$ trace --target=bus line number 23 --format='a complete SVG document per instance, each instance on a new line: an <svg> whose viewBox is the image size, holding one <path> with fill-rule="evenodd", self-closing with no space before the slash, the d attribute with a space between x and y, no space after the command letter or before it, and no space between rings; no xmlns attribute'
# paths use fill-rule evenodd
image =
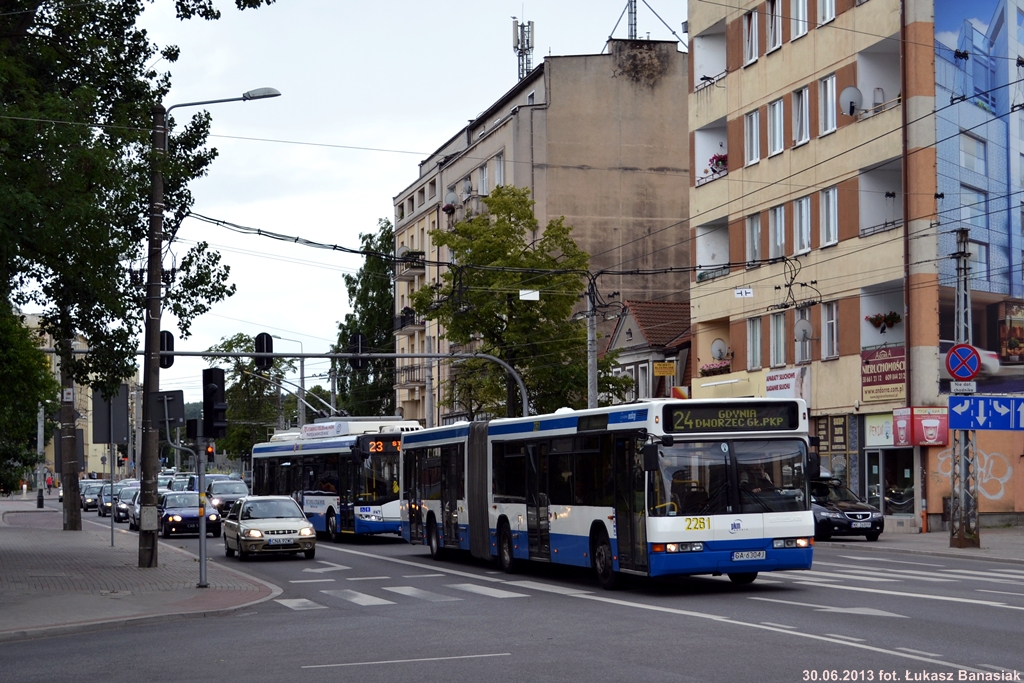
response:
<svg viewBox="0 0 1024 683"><path fill-rule="evenodd" d="M378 440L370 440L368 443L370 453L383 453L388 450L385 445L385 442ZM390 450L395 451L400 450L400 441L392 441L390 445Z"/></svg>

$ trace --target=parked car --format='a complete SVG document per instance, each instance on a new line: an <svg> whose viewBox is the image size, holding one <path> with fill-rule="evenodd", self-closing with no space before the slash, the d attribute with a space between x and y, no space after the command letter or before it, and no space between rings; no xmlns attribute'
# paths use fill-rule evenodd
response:
<svg viewBox="0 0 1024 683"><path fill-rule="evenodd" d="M976 379L984 379L989 378L998 374L1000 369L1000 364L999 355L995 352L984 349L974 346L973 348L978 352L981 361L981 365ZM949 340L940 340L939 350L940 352L939 362L940 370L940 378L943 380L953 380L946 367L946 358L949 351L956 343Z"/></svg>
<svg viewBox="0 0 1024 683"><path fill-rule="evenodd" d="M293 554L303 552L306 559L314 559L316 549L316 537L314 529L295 500L286 496L248 496L235 502L224 521L224 539L225 555L231 557L238 551L240 561L246 561L251 555L284 553Z"/></svg>
<svg viewBox="0 0 1024 683"><path fill-rule="evenodd" d="M198 534L200 517L199 510L199 494L195 492L168 492L160 496L157 508L159 519L159 526L162 537L167 538L174 534ZM207 523L206 528L207 533L212 533L214 537L221 537L221 515L215 510L206 510Z"/></svg>
<svg viewBox="0 0 1024 683"><path fill-rule="evenodd" d="M243 481L235 479L227 479L225 480L215 480L208 484L207 489L207 494L208 500L212 506L216 508L223 516L227 514L234 502L250 494L247 486Z"/></svg>
<svg viewBox="0 0 1024 683"><path fill-rule="evenodd" d="M824 541L834 536L865 536L868 541L877 541L884 528L884 518L879 509L864 502L838 480L833 479L814 480L810 484L812 508L815 520L815 539Z"/></svg>
<svg viewBox="0 0 1024 683"><path fill-rule="evenodd" d="M103 485L103 482L91 482L87 483L83 482L80 486L80 506L83 511L98 509L98 495Z"/></svg>

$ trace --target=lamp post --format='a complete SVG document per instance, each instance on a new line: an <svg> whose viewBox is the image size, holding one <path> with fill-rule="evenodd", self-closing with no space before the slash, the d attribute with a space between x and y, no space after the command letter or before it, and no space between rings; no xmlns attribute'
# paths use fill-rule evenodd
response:
<svg viewBox="0 0 1024 683"><path fill-rule="evenodd" d="M159 439L159 425L153 423L150 418L154 393L159 392L160 346L160 328L162 301L162 242L164 203L163 179L160 159L167 151L166 117L174 108L279 97L280 92L272 88L260 88L243 93L241 97L182 103L166 108L160 103L153 107L152 143L155 154L151 178L152 189L149 222L146 300L144 327L144 350L141 463L141 513L139 539L139 567L158 567L157 544L157 516L156 512Z"/></svg>
<svg viewBox="0 0 1024 683"><path fill-rule="evenodd" d="M273 338L282 340L295 342L300 344L300 373L299 392L297 405L298 413L298 425L300 428L305 425L306 421L305 402L304 365L304 347L302 341L282 337L277 335L271 335Z"/></svg>

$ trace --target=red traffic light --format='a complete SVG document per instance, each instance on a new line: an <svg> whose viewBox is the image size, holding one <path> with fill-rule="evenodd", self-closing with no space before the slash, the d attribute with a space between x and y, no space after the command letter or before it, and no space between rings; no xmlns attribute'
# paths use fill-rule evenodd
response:
<svg viewBox="0 0 1024 683"><path fill-rule="evenodd" d="M215 447L212 445L208 445L206 448L206 452L207 462L213 462L215 457Z"/></svg>

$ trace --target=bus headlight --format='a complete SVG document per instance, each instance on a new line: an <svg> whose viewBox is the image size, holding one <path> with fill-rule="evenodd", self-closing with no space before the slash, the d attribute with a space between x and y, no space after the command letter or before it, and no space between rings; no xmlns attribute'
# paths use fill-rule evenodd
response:
<svg viewBox="0 0 1024 683"><path fill-rule="evenodd" d="M652 544L652 552L678 553L687 552L698 552L703 551L703 542L688 542L686 543L680 543Z"/></svg>
<svg viewBox="0 0 1024 683"><path fill-rule="evenodd" d="M786 548L809 548L812 544L810 538L787 538L783 539L773 539L773 548L777 549Z"/></svg>

